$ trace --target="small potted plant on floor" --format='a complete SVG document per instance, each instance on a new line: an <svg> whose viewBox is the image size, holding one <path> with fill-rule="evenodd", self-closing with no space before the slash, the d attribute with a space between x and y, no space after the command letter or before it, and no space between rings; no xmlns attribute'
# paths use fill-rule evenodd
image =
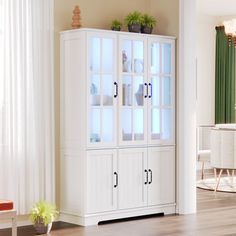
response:
<svg viewBox="0 0 236 236"><path fill-rule="evenodd" d="M126 16L124 22L125 20L125 23L128 28L129 32L134 32L139 33L141 29L142 18L142 14L140 12L136 11L135 11L131 13L130 13Z"/></svg>
<svg viewBox="0 0 236 236"><path fill-rule="evenodd" d="M120 31L122 26L122 23L119 21L115 19L115 20L112 21L111 26L111 30L118 31Z"/></svg>
<svg viewBox="0 0 236 236"><path fill-rule="evenodd" d="M141 33L151 34L154 26L156 25L156 19L154 17L147 14L145 14L142 16L141 25Z"/></svg>
<svg viewBox="0 0 236 236"><path fill-rule="evenodd" d="M30 219L34 225L34 226L36 230L37 234L45 234L50 232L52 225L52 223L58 214L58 212L55 205L44 201L40 201L33 206L30 212Z"/></svg>

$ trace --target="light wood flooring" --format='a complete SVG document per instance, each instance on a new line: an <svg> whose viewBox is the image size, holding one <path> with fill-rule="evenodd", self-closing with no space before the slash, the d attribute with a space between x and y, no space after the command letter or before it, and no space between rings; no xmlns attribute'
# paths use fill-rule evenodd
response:
<svg viewBox="0 0 236 236"><path fill-rule="evenodd" d="M197 189L197 207L198 211L197 214L187 215L174 215L161 217L157 217L119 222L96 226L82 227L72 225L61 222L56 222L50 234L52 236L219 236L223 235L228 236L236 236L236 193L225 193L219 192L215 193L211 191ZM18 227L18 236L34 235L34 229L31 227ZM0 236L11 236L10 230L0 230Z"/></svg>

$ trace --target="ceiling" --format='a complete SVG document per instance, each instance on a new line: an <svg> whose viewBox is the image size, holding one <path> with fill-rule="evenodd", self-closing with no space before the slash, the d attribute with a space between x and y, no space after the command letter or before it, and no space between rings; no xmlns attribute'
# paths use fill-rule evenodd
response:
<svg viewBox="0 0 236 236"><path fill-rule="evenodd" d="M196 0L197 4L197 11L200 13L209 15L220 16L235 16L236 14L236 0Z"/></svg>

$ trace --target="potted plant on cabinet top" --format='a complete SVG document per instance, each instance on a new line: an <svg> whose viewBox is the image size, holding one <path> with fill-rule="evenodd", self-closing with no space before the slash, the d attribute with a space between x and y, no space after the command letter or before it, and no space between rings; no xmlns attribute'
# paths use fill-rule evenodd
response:
<svg viewBox="0 0 236 236"><path fill-rule="evenodd" d="M122 26L122 23L119 21L115 19L115 20L112 21L111 26L111 30L118 31L120 31Z"/></svg>
<svg viewBox="0 0 236 236"><path fill-rule="evenodd" d="M156 25L156 19L154 17L147 14L145 14L142 16L141 27L141 33L151 34L154 26Z"/></svg>
<svg viewBox="0 0 236 236"><path fill-rule="evenodd" d="M134 32L139 33L141 29L142 18L142 14L140 12L136 11L135 11L131 13L130 13L126 16L124 20L126 25L128 28L129 32Z"/></svg>
<svg viewBox="0 0 236 236"><path fill-rule="evenodd" d="M30 212L30 219L34 225L34 226L36 230L37 234L45 234L50 232L52 225L52 223L58 214L58 212L55 205L44 201L40 201L33 206Z"/></svg>

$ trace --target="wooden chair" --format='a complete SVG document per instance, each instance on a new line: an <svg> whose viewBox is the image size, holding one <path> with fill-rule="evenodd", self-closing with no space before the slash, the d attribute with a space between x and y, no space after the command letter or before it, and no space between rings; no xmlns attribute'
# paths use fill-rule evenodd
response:
<svg viewBox="0 0 236 236"><path fill-rule="evenodd" d="M13 203L12 201L4 200L0 200L0 221L3 220L11 220L12 224L12 236L17 236L17 230L16 215L16 211L13 207Z"/></svg>

